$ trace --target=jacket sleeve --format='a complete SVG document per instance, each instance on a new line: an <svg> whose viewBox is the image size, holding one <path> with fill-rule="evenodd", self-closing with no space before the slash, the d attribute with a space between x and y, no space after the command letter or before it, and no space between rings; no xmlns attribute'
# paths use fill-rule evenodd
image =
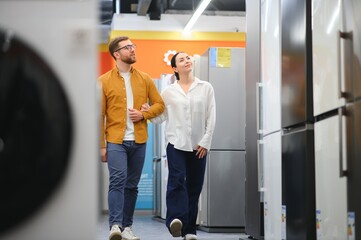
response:
<svg viewBox="0 0 361 240"><path fill-rule="evenodd" d="M100 125L100 144L101 148L105 148L106 147L105 136L105 117L106 103L106 99L104 90L104 86L102 84L100 80L99 82L101 89L101 108Z"/></svg>
<svg viewBox="0 0 361 240"><path fill-rule="evenodd" d="M163 100L161 96L152 79L150 79L148 80L149 92L149 96L148 96L150 103L150 107L149 111L145 112L142 112L144 117L144 119L150 119L160 115L160 114L164 112L165 108L165 105Z"/></svg>

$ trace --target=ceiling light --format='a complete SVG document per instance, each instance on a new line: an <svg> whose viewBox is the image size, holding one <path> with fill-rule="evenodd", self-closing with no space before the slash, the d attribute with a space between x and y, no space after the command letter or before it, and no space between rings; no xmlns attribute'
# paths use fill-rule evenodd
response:
<svg viewBox="0 0 361 240"><path fill-rule="evenodd" d="M146 15L148 11L152 0L139 0L138 2L137 11L137 15L140 16L146 16Z"/></svg>
<svg viewBox="0 0 361 240"><path fill-rule="evenodd" d="M203 12L211 1L212 0L202 0L198 7L186 25L183 31L186 32L190 32L190 30L198 19Z"/></svg>

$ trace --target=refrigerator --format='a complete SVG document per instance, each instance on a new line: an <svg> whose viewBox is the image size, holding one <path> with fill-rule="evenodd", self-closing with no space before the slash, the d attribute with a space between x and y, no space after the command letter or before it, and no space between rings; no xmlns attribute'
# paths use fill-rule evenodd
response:
<svg viewBox="0 0 361 240"><path fill-rule="evenodd" d="M361 3L357 0L313 0L313 40L313 90L315 125L315 154L317 239L325 239L330 240L342 239L353 240L361 237L361 226L359 218L361 211L361 196L360 192L361 186L361 154L360 150L361 144L361 66L360 61L361 56L360 41L361 28L359 14L361 10Z"/></svg>
<svg viewBox="0 0 361 240"><path fill-rule="evenodd" d="M155 217L162 220L166 219L166 209L167 211L166 202L166 195L168 176L168 165L166 153L165 130L165 122L159 124L155 124L153 129L154 133L154 139L153 137L154 145L153 171L154 191L154 209L153 213ZM160 93L169 85L175 81L175 76L172 74L162 74L160 78L155 81L157 88Z"/></svg>
<svg viewBox="0 0 361 240"><path fill-rule="evenodd" d="M312 55L311 4L311 0L281 0L281 79L281 121L282 133L281 142L282 188L281 239L294 240L316 240L315 196L314 142L312 75Z"/></svg>
<svg viewBox="0 0 361 240"><path fill-rule="evenodd" d="M261 11L261 1L248 0L246 1L247 9L246 13L247 35L246 60L246 115L246 199L246 223L245 230L247 235L251 238L262 239L264 227L263 211L264 205L260 190L259 189L260 167L258 155L259 150L258 145L258 140L260 140L260 135L258 132L257 120L258 116L257 105L258 107L257 94L257 86L261 79Z"/></svg>
<svg viewBox="0 0 361 240"><path fill-rule="evenodd" d="M282 193L281 136L282 132L281 125L281 46L280 23L280 0L264 0L261 3L261 79L257 93L259 105L259 113L258 132L260 136L258 143L259 154L258 155L260 171L260 184L259 189L263 196L264 208L264 240L281 240L282 212Z"/></svg>
<svg viewBox="0 0 361 240"><path fill-rule="evenodd" d="M217 109L216 116L216 125L212 140L211 148L207 156L207 162L204 183L200 199L199 212L199 218L200 228L206 231L213 232L240 232L244 231L245 221L245 113L245 49L241 48L209 48L204 54L200 56L200 79L208 81L211 83L214 89Z"/></svg>

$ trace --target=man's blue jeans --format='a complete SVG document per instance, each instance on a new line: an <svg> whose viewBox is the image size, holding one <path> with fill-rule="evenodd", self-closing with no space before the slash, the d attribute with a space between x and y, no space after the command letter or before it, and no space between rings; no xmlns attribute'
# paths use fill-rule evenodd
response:
<svg viewBox="0 0 361 240"><path fill-rule="evenodd" d="M138 184L140 180L145 158L146 148L146 144L138 144L133 141L123 141L123 144L119 144L107 143L107 158L109 173L109 189L108 196L109 218L109 227L116 224L124 228L133 225L133 216L138 193Z"/></svg>

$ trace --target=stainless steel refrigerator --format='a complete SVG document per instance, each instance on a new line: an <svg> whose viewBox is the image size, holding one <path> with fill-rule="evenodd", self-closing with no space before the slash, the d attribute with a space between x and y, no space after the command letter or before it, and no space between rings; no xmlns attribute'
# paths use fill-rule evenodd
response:
<svg viewBox="0 0 361 240"><path fill-rule="evenodd" d="M361 207L361 196L360 192L361 186L361 82L361 35L361 22L359 15L361 4L359 0L313 0L313 88L315 124L315 150L317 239L343 239L354 240L361 237L361 225L360 221Z"/></svg>
<svg viewBox="0 0 361 240"><path fill-rule="evenodd" d="M313 115L312 70L311 0L281 0L281 25L282 67L281 108L282 144L282 232L281 239L294 240L316 240L315 197L314 146Z"/></svg>
<svg viewBox="0 0 361 240"><path fill-rule="evenodd" d="M260 82L261 66L261 22L260 24L261 19L260 15L261 11L261 1L248 0L246 1L247 9L246 13L247 21L247 36L246 59L246 126L246 210L246 223L245 230L247 235L251 238L262 239L263 233L263 207L263 200L259 189L260 167L258 156L258 152L257 143L260 138L257 123L258 115L256 110L258 105L257 97L257 86Z"/></svg>
<svg viewBox="0 0 361 240"><path fill-rule="evenodd" d="M241 48L209 48L200 58L200 78L210 82L214 89L215 94L217 111L216 116L216 125L213 137L211 148L208 154L204 186L201 195L199 210L199 219L201 229L208 231L243 231L245 224L245 116L245 49Z"/></svg>
<svg viewBox="0 0 361 240"><path fill-rule="evenodd" d="M264 208L264 240L281 240L282 212L282 196L281 139L282 130L281 127L281 48L280 22L280 0L266 0L261 2L261 63L262 61L261 81L258 92L259 100L259 135L260 133L259 150L260 182L260 190L263 194Z"/></svg>

